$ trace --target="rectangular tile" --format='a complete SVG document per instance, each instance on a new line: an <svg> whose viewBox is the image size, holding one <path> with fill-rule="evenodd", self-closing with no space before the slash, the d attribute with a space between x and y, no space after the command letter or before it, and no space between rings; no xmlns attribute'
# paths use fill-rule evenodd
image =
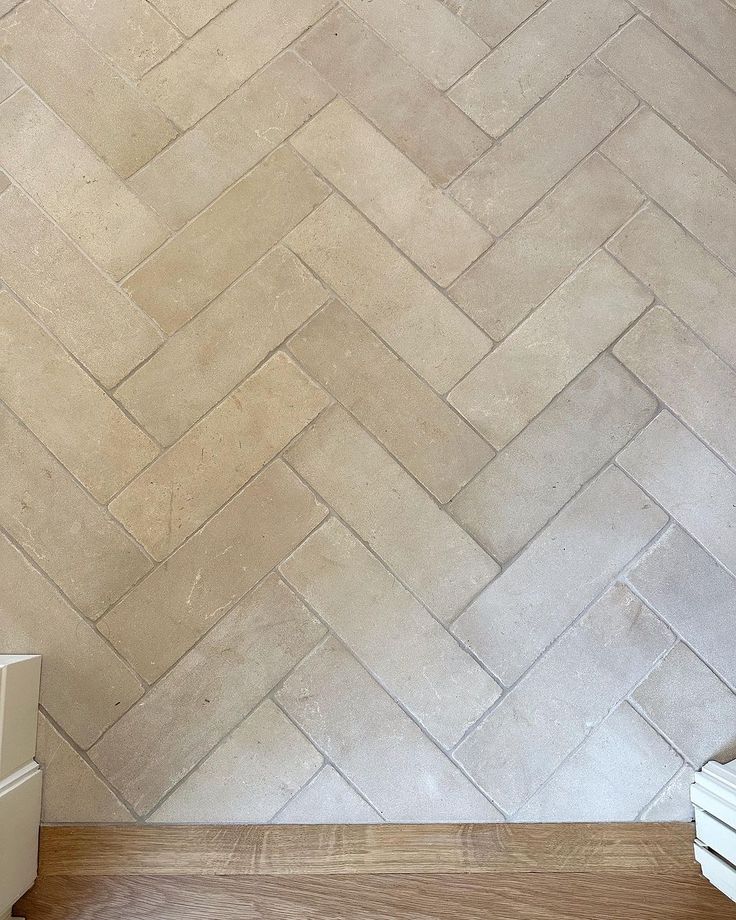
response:
<svg viewBox="0 0 736 920"><path fill-rule="evenodd" d="M490 350L492 342L456 306L427 279L364 218L341 197L333 195L292 231L285 240L286 244L405 361L437 391L443 394Z"/></svg>
<svg viewBox="0 0 736 920"><path fill-rule="evenodd" d="M2 61L0 61L0 101L3 101L19 89L23 84L19 77Z"/></svg>
<svg viewBox="0 0 736 920"><path fill-rule="evenodd" d="M618 573L667 523L667 516L633 483L620 470L609 468L569 503L509 567L489 585L455 622L453 631L507 686L515 682L545 649L606 586Z"/></svg>
<svg viewBox="0 0 736 920"><path fill-rule="evenodd" d="M625 586L617 585L605 593L547 652L527 675L456 749L455 758L506 812L513 812L541 786L585 738L649 671L656 660L674 644L676 638Z"/></svg>
<svg viewBox="0 0 736 920"><path fill-rule="evenodd" d="M119 408L107 395L32 318L14 298L6 292L0 294L0 396L46 446L92 493L98 501L106 502L158 454L158 448Z"/></svg>
<svg viewBox="0 0 736 920"><path fill-rule="evenodd" d="M694 780L694 772L690 766L684 766L641 813L639 820L651 822L689 822L694 820L694 812L690 797L690 788Z"/></svg>
<svg viewBox="0 0 736 920"><path fill-rule="evenodd" d="M496 349L450 392L449 400L498 450L510 441L592 360L623 332L652 301L652 294L602 250L560 287Z"/></svg>
<svg viewBox="0 0 736 920"><path fill-rule="evenodd" d="M305 324L288 343L288 347L302 366L334 396L441 502L447 502L493 455L493 450L419 378L414 375L348 308L333 300Z"/></svg>
<svg viewBox="0 0 736 920"><path fill-rule="evenodd" d="M637 18L598 54L599 59L647 103L703 151L732 173L736 172L736 146L733 142L733 127L736 122L736 95L710 74L647 19Z"/></svg>
<svg viewBox="0 0 736 920"><path fill-rule="evenodd" d="M554 0L523 24L476 68L449 91L450 98L487 132L495 137L501 136L540 100L560 83L634 14L630 5L622 0Z"/></svg>
<svg viewBox="0 0 736 920"><path fill-rule="evenodd" d="M628 581L651 608L675 630L692 649L736 689L736 657L733 653L733 618L736 607L736 580L731 576L685 532L673 525L648 551L628 574Z"/></svg>
<svg viewBox="0 0 736 920"><path fill-rule="evenodd" d="M282 247L277 247L164 344L151 359L140 367L116 390L115 397L136 419L162 443L171 444L207 411L218 402L313 313L329 295L311 274L294 256ZM178 384L186 378L186 388Z"/></svg>
<svg viewBox="0 0 736 920"><path fill-rule="evenodd" d="M49 106L121 176L130 176L177 135L175 128L139 90L119 76L103 57L84 41L67 19L45 0L27 0L0 23L0 54Z"/></svg>
<svg viewBox="0 0 736 920"><path fill-rule="evenodd" d="M151 568L151 563L130 537L99 507L58 462L5 408L0 407L0 467L4 472L4 487L0 494L0 524L85 616L97 617Z"/></svg>
<svg viewBox="0 0 736 920"><path fill-rule="evenodd" d="M385 136L437 184L445 185L470 165L490 145L491 140L442 93L349 12L338 6L300 39L296 46L298 53L318 69L335 89L379 128ZM415 36L405 24L399 35ZM458 20L437 4L448 17L464 29ZM362 2L357 5L373 11L378 5L373 1L369 8ZM394 10L405 19L404 12Z"/></svg>
<svg viewBox="0 0 736 920"><path fill-rule="evenodd" d="M567 502L595 474L652 418L657 408L656 400L634 381L630 374L607 354L593 363L572 383L510 444L453 499L447 508L453 517L498 560L505 562L512 558Z"/></svg>
<svg viewBox="0 0 736 920"><path fill-rule="evenodd" d="M597 154L580 165L450 287L449 293L453 300L496 340L501 341L583 261L588 257L634 213L644 199L633 184Z"/></svg>
<svg viewBox="0 0 736 920"><path fill-rule="evenodd" d="M148 811L220 741L318 642L325 631L279 577L271 575L224 618L175 667L145 695L91 751L91 759L141 814ZM172 731L171 716L176 712L176 729Z"/></svg>
<svg viewBox="0 0 736 920"><path fill-rule="evenodd" d="M670 413L663 411L620 455L617 462L637 482L732 574L736 574L736 475Z"/></svg>
<svg viewBox="0 0 736 920"><path fill-rule="evenodd" d="M118 280L128 272L166 239L168 232L159 218L142 203L110 168L95 156L89 147L27 89L23 89L0 105L0 163L24 189L99 266Z"/></svg>
<svg viewBox="0 0 736 920"><path fill-rule="evenodd" d="M278 352L235 389L217 406L118 495L110 505L110 510L157 560L162 560L180 545L306 426L331 400L284 352Z"/></svg>
<svg viewBox="0 0 736 920"><path fill-rule="evenodd" d="M99 622L100 629L149 683L156 680L208 630L235 602L246 594L314 529L327 512L311 493L283 463L276 461L248 485L197 533L136 587Z"/></svg>
<svg viewBox="0 0 736 920"><path fill-rule="evenodd" d="M358 534L384 562L442 622L447 622L459 613L475 594L493 578L500 568L421 488L343 409L334 407L326 410L286 453L288 461Z"/></svg>
<svg viewBox="0 0 736 920"><path fill-rule="evenodd" d="M273 246L320 202L328 195L328 188L288 147L275 151L232 187L208 209L199 215L132 275L124 284L135 300L170 334L194 316Z"/></svg>
<svg viewBox="0 0 736 920"><path fill-rule="evenodd" d="M683 762L669 746L633 708L624 702L585 741L544 787L516 814L514 820L521 822L559 822L634 821L641 810L678 770Z"/></svg>
<svg viewBox="0 0 736 920"><path fill-rule="evenodd" d="M638 100L596 62L590 62L570 78L521 123L471 167L452 185L452 195L496 236L502 234L607 136L638 104Z"/></svg>
<svg viewBox="0 0 736 920"><path fill-rule="evenodd" d="M499 813L339 643L336 639L330 638L289 676L276 694L277 701L315 744L328 756L386 820L398 822L449 821L493 821L501 819ZM354 718L358 704L363 715L361 719Z"/></svg>
<svg viewBox="0 0 736 920"><path fill-rule="evenodd" d="M666 306L693 329L724 361L736 366L736 336L732 333L736 325L736 277L720 262L663 211L651 202L607 243L607 249L633 273L649 286Z"/></svg>
<svg viewBox="0 0 736 920"><path fill-rule="evenodd" d="M491 244L492 238L452 200L435 187L420 170L343 100L339 98L323 110L296 134L292 142L298 151L308 160L408 256L441 285L447 285Z"/></svg>
<svg viewBox="0 0 736 920"><path fill-rule="evenodd" d="M736 184L651 110L643 109L603 144L603 152L647 194L698 238L709 249L732 269L736 271ZM667 169L660 168L664 161L669 165Z"/></svg>
<svg viewBox="0 0 736 920"><path fill-rule="evenodd" d="M4 281L76 358L106 387L115 385L162 343L163 336L153 322L82 254L30 199L16 187L0 197L0 274Z"/></svg>
<svg viewBox="0 0 736 920"><path fill-rule="evenodd" d="M143 694L140 683L87 622L69 605L44 576L37 572L4 535L0 533L0 570L3 574L3 590L0 594L0 620L3 624L3 645L17 653L43 654L41 704L54 720L83 748L88 748L131 705Z"/></svg>
<svg viewBox="0 0 736 920"><path fill-rule="evenodd" d="M281 573L370 672L440 744L451 748L500 696L500 687L457 643L429 613L341 523L332 517L310 537L280 567ZM410 661L405 654L409 647L412 651Z"/></svg>
<svg viewBox="0 0 736 920"><path fill-rule="evenodd" d="M736 695L722 683L706 665L683 644L679 643L637 689L632 697L647 718L672 741L697 769L705 762L711 760L726 762L736 757Z"/></svg>
<svg viewBox="0 0 736 920"><path fill-rule="evenodd" d="M273 58L326 12L332 4L331 0L271 0L265 6L261 0L239 0L210 22L168 58L145 75L140 84L155 103L181 128L190 127Z"/></svg>
<svg viewBox="0 0 736 920"><path fill-rule="evenodd" d="M274 818L273 823L278 824L378 824L382 822L382 818L347 782L331 765L325 765L315 778L296 795L288 803Z"/></svg>
<svg viewBox="0 0 736 920"><path fill-rule="evenodd" d="M707 348L686 326L661 307L655 307L620 340L613 353L676 414L732 466L736 466L736 373Z"/></svg>
<svg viewBox="0 0 736 920"><path fill-rule="evenodd" d="M219 13L231 4L233 0L151 0L152 5L157 9L179 29L187 36L192 36Z"/></svg>
<svg viewBox="0 0 736 920"><path fill-rule="evenodd" d="M131 187L173 227L180 228L335 96L334 92L314 70L288 51L266 67L140 170L131 180Z"/></svg>
<svg viewBox="0 0 736 920"><path fill-rule="evenodd" d="M444 4L492 47L498 44L546 2L546 0L443 0Z"/></svg>

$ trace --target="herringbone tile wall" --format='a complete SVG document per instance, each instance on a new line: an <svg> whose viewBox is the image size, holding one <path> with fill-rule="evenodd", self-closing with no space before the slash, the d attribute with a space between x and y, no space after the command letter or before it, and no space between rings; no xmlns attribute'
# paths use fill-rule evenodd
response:
<svg viewBox="0 0 736 920"><path fill-rule="evenodd" d="M707 759L736 757L736 5L731 0L0 0L0 312L2 647L44 654L39 756L46 768L45 821L291 822L686 819L689 776Z"/></svg>

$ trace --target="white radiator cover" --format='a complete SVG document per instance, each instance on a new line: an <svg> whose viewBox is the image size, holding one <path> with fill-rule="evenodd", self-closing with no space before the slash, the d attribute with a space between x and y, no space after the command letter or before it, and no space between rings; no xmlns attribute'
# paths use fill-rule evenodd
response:
<svg viewBox="0 0 736 920"><path fill-rule="evenodd" d="M727 896L736 902L736 760L723 765L712 762L705 765L700 773L696 774L695 781L691 788L691 798L695 811L696 832L695 855L706 878Z"/></svg>

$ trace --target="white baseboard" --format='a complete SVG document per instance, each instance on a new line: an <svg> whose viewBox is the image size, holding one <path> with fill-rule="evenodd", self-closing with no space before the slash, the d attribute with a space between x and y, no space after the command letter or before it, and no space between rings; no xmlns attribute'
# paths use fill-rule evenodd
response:
<svg viewBox="0 0 736 920"><path fill-rule="evenodd" d="M724 765L713 763L706 764L696 776L690 792L695 811L696 835L695 856L706 878L727 896L736 902L736 761Z"/></svg>

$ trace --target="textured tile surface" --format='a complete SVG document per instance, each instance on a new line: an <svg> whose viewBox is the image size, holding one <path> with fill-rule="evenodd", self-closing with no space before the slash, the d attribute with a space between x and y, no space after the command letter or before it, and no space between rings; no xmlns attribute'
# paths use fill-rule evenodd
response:
<svg viewBox="0 0 736 920"><path fill-rule="evenodd" d="M704 760L736 754L736 117L736 0L0 0L0 546L2 651L44 654L39 756L46 767L45 822L328 822L560 820L688 820L687 784ZM722 714L716 730L701 717L705 710Z"/></svg>

